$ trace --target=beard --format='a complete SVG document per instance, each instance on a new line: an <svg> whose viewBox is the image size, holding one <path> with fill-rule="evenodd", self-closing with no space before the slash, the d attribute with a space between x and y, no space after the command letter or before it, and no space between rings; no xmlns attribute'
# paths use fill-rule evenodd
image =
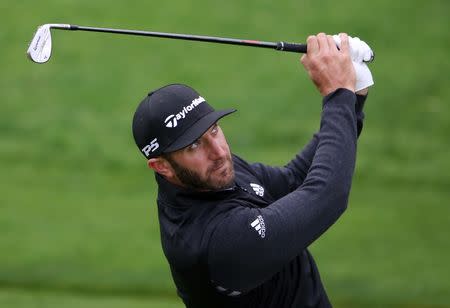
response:
<svg viewBox="0 0 450 308"><path fill-rule="evenodd" d="M165 157L171 165L176 175L182 184L189 188L200 191L223 190L233 187L234 183L234 167L230 156L217 161L213 165L208 168L205 176L200 175L198 172L182 166L169 156ZM218 169L224 169L221 173L216 174ZM228 167L223 168L224 165Z"/></svg>

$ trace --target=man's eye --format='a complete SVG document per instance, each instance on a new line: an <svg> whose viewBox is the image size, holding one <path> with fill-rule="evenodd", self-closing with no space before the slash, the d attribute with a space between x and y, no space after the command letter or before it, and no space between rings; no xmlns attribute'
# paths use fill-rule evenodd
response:
<svg viewBox="0 0 450 308"><path fill-rule="evenodd" d="M196 141L190 145L189 148L190 150L194 150L194 149L198 148L199 145L199 141Z"/></svg>
<svg viewBox="0 0 450 308"><path fill-rule="evenodd" d="M218 132L218 126L216 125L214 125L211 131L214 135L215 134Z"/></svg>

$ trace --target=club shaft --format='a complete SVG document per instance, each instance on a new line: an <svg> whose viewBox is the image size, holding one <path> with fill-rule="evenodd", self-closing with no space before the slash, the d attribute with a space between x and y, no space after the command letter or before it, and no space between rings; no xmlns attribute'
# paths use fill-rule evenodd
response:
<svg viewBox="0 0 450 308"><path fill-rule="evenodd" d="M306 53L307 47L305 44L299 44L283 42L270 42L250 40L216 37L173 33L155 32L135 30L104 28L73 25L62 27L53 27L57 29L83 31L98 32L118 34L141 36L145 36L175 39L207 42L214 43L227 44L248 46L255 47L275 49L281 51L285 51L301 53Z"/></svg>

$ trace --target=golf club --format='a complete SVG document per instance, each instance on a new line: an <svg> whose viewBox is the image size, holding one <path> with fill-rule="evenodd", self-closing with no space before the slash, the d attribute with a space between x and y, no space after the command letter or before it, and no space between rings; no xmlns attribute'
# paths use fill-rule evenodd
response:
<svg viewBox="0 0 450 308"><path fill-rule="evenodd" d="M120 29L90 27L66 24L46 24L39 26L31 42L27 51L28 56L33 62L40 63L44 63L48 61L51 55L52 48L51 29L56 29L78 31L83 31L98 32L129 35L159 37L164 38L207 42L225 44L239 45L275 49L275 50L302 53L306 53L307 48L306 44L300 44L284 42L269 42L216 37L194 35L170 33L144 31Z"/></svg>

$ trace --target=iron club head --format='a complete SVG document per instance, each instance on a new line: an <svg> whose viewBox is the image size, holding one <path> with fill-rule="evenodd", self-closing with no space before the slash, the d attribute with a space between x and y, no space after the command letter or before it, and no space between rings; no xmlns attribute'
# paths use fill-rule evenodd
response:
<svg viewBox="0 0 450 308"><path fill-rule="evenodd" d="M44 63L48 61L51 55L52 47L51 32L51 28L70 29L70 25L64 24L46 24L39 26L32 39L27 51L28 56L33 62L38 63Z"/></svg>

